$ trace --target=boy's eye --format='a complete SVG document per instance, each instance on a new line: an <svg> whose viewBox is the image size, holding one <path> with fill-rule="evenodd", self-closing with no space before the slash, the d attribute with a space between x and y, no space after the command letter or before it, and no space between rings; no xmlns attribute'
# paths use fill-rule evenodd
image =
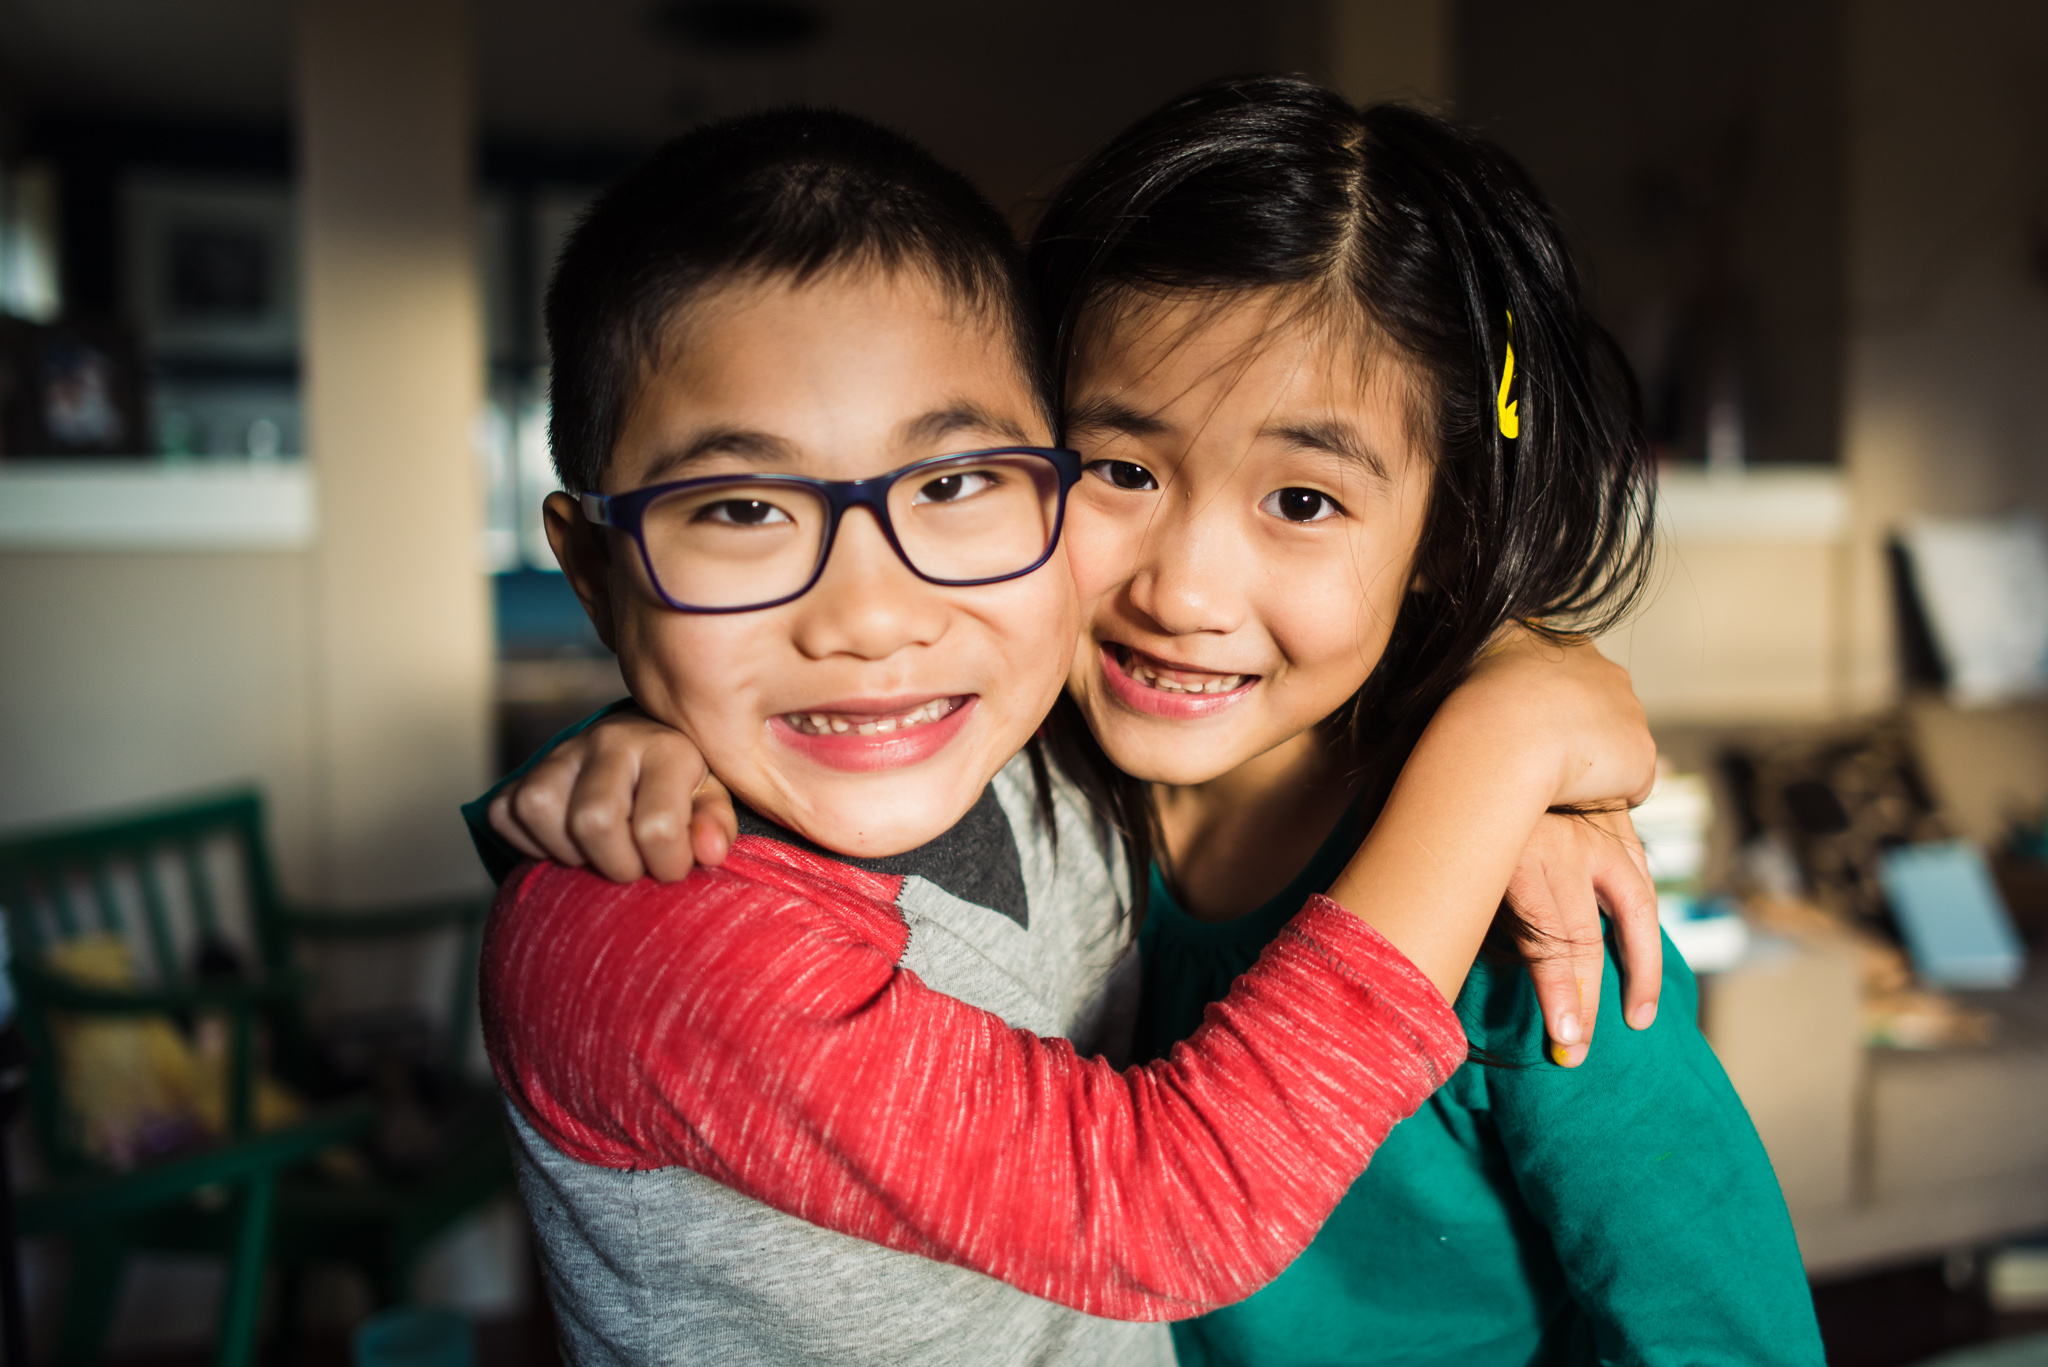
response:
<svg viewBox="0 0 2048 1367"><path fill-rule="evenodd" d="M1307 523L1319 521L1339 515L1343 510L1336 502L1320 492L1304 488L1292 487L1278 490L1268 495L1259 505L1262 511L1293 523Z"/></svg>
<svg viewBox="0 0 2048 1367"><path fill-rule="evenodd" d="M1128 461L1112 460L1100 460L1090 463L1086 468L1089 473L1119 489L1134 491L1154 490L1158 487L1153 475L1144 467Z"/></svg>
<svg viewBox="0 0 2048 1367"><path fill-rule="evenodd" d="M914 504L959 502L994 487L999 481L994 473L985 470L960 471L929 480L919 486L913 498Z"/></svg>
<svg viewBox="0 0 2048 1367"><path fill-rule="evenodd" d="M762 526L777 523L786 523L792 520L785 511L766 501L747 499L726 499L707 504L698 510L695 520L741 526Z"/></svg>

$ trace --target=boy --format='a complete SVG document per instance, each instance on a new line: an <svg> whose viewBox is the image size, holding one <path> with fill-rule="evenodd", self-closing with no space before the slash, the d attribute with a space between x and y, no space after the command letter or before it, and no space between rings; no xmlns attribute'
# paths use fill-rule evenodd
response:
<svg viewBox="0 0 2048 1367"><path fill-rule="evenodd" d="M1463 1060L1464 1039L1448 1006L1492 915L1491 896L1452 914L1415 877L1390 876L1372 928L1323 898L1312 904L1173 1060L1121 1074L1091 1053L1120 1046L1131 961L1121 848L1064 777L1018 757L1064 681L1075 630L1074 592L1056 543L1075 458L1054 448L1007 228L967 185L901 139L846 116L799 111L740 120L683 138L604 196L570 242L549 295L557 459L570 494L549 499L549 539L645 711L692 734L742 802L741 837L723 866L676 884L617 887L570 868L535 866L509 880L485 942L483 1007L493 1062L508 1099L522 1183L569 1354L579 1362L1171 1362L1157 1323L1242 1296L1273 1276L1310 1238L1383 1136Z"/></svg>

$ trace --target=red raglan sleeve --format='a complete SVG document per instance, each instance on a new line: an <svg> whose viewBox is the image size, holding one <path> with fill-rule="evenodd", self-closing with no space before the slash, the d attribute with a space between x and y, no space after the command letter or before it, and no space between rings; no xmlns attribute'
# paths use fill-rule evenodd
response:
<svg viewBox="0 0 2048 1367"><path fill-rule="evenodd" d="M1122 1071L932 990L898 964L908 933L887 903L749 879L744 857L676 884L613 885L584 872L540 865L508 880L485 940L482 1008L499 1083L541 1134L573 1159L623 1170L684 1166L804 1220L880 1244L963 1266L1087 1313L1129 1320L1181 1319L1244 1298L1279 1274L1310 1241L1394 1124L1409 1114L1464 1061L1466 1037L1442 996L1394 947L1328 899L1314 898L1171 1058Z"/></svg>

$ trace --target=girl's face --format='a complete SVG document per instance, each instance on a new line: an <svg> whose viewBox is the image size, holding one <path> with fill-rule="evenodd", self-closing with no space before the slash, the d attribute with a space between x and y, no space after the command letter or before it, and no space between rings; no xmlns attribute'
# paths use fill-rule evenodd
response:
<svg viewBox="0 0 2048 1367"><path fill-rule="evenodd" d="M1431 483L1431 464L1411 436L1409 375L1385 353L1367 357L1276 297L1259 295L1226 305L1186 297L1146 304L1084 334L1070 391L1069 443L1082 453L1087 471L1070 500L1066 538L1084 624L1068 685L1112 761L1137 778L1179 786L1208 782L1308 732L1359 688L1380 659L1411 581Z"/></svg>

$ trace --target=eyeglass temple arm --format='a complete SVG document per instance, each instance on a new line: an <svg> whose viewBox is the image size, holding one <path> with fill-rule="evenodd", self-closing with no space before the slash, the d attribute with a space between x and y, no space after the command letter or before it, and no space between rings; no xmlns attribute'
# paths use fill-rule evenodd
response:
<svg viewBox="0 0 2048 1367"><path fill-rule="evenodd" d="M594 525L605 527L612 526L607 496L595 493L585 493L580 495L578 501L585 518Z"/></svg>

